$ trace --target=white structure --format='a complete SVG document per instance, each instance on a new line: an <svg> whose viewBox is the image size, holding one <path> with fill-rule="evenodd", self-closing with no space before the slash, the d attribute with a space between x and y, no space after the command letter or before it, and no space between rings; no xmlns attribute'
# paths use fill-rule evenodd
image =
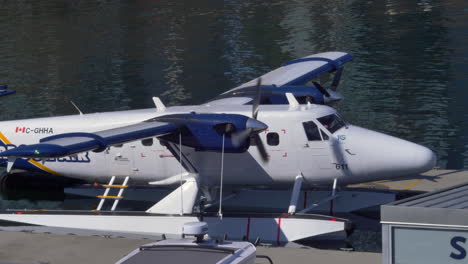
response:
<svg viewBox="0 0 468 264"><path fill-rule="evenodd" d="M424 263L428 264L451 263L468 263L468 184L464 184L424 194L395 202L381 207L382 238L383 254L383 264L404 263Z"/></svg>
<svg viewBox="0 0 468 264"><path fill-rule="evenodd" d="M208 230L208 225L203 222L191 222L184 224L183 228L186 238L180 239L164 240L157 242L146 244L136 249L120 260L115 264L136 264L159 263L184 264L194 263L213 264L255 264L256 252L255 246L248 242L234 242L224 241L220 242L212 240L203 240L203 237ZM187 238L187 236L194 236L198 239L191 238Z"/></svg>
<svg viewBox="0 0 468 264"><path fill-rule="evenodd" d="M297 240L308 239L321 235L329 235L334 239L344 239L352 229L352 224L345 219L320 215L258 214L229 214L225 213L222 218L212 215L205 216L203 220L209 224L210 228L208 233L211 238L223 238L226 234L229 239L254 241L259 238L261 241L280 245ZM198 222L199 218L194 215L165 215L140 212L103 212L81 211L40 211L9 211L0 213L0 219L10 221L44 226L70 228L140 234L159 235L163 234L171 238L179 238L182 234L183 224L189 222Z"/></svg>

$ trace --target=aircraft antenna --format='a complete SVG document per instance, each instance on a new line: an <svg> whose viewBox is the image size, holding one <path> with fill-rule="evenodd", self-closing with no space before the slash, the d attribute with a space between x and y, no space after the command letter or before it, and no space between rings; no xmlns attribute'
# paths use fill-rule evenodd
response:
<svg viewBox="0 0 468 264"><path fill-rule="evenodd" d="M225 139L225 133L223 133L222 140L222 146L221 159L221 163L220 182L220 189L219 208L218 215L222 220L222 204L223 186L223 181L224 163L224 157Z"/></svg>
<svg viewBox="0 0 468 264"><path fill-rule="evenodd" d="M256 90L256 95L253 101L252 112L252 118L257 119L259 104L260 106L261 96L261 78L259 78L257 79Z"/></svg>
<svg viewBox="0 0 468 264"><path fill-rule="evenodd" d="M81 115L83 115L83 113L73 101L70 101L70 102L76 109L79 113Z"/></svg>

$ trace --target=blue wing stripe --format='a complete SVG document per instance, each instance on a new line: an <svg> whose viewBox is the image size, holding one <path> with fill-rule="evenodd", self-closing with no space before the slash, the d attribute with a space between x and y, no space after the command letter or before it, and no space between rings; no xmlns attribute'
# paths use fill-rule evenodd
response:
<svg viewBox="0 0 468 264"><path fill-rule="evenodd" d="M24 145L0 153L0 156L7 157L51 158L67 156L82 152L91 151L99 152L104 150L109 146L115 144L119 144L149 137L164 135L174 131L180 126L172 123L152 122L144 122L124 127L106 130L94 133L68 133L56 135L42 139L40 144Z"/></svg>

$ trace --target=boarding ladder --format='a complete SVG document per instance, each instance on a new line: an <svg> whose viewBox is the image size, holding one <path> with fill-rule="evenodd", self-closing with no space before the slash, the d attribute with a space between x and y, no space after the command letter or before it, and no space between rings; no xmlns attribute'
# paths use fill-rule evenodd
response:
<svg viewBox="0 0 468 264"><path fill-rule="evenodd" d="M100 201L98 207L94 210L96 211L100 211L106 199L110 199L114 200L114 202L112 206L111 211L115 210L120 200L124 198L123 196L122 196L125 189L125 188L129 188L127 184L130 176L126 176L124 180L122 185L115 185L114 183L116 176L112 176L108 184L101 186L106 187L106 188L103 195L99 195L96 197L100 198ZM117 196L113 196L109 195L109 193L112 188L119 189L118 195Z"/></svg>

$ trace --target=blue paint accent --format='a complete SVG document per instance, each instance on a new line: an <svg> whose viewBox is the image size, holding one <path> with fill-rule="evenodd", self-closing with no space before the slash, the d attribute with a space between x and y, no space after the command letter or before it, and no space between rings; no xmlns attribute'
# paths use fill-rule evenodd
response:
<svg viewBox="0 0 468 264"><path fill-rule="evenodd" d="M182 134L182 145L192 147L199 151L221 151L222 145L222 135L213 128L218 125L231 124L235 127L235 131L231 134L226 134L225 139L225 144L224 151L230 153L241 153L246 151L249 146L249 137L239 145L233 144L231 136L239 131L245 130L247 122L250 118L246 116L235 114L200 114L193 113L189 114L182 114L170 115L156 118L156 120L163 122L169 122L178 124L182 126L181 132ZM160 138L174 143L179 145L179 137L178 133L173 133Z"/></svg>
<svg viewBox="0 0 468 264"><path fill-rule="evenodd" d="M45 173L42 169L41 169L29 163L27 158L19 158L15 161L14 166L14 168L28 170L28 171ZM12 145L6 144L2 141L0 139L0 149L5 149L5 150L9 149L16 148L16 145ZM6 158L0 157L0 167L7 167L8 159Z"/></svg>
<svg viewBox="0 0 468 264"><path fill-rule="evenodd" d="M289 104L285 94L287 93L291 93L297 98L308 96L313 98L315 104L325 104L324 100L323 95L317 87L313 86L301 86L297 85L293 86L291 85L278 87L274 85L262 85L261 88L262 89L261 96L261 104ZM219 96L212 100L215 100L225 98L239 97L243 97L254 98L256 91L256 87L245 87ZM246 104L253 104L250 102Z"/></svg>
<svg viewBox="0 0 468 264"><path fill-rule="evenodd" d="M104 151L108 146L110 144L102 137L98 135L90 133L79 132L75 132L73 133L67 133L56 135L55 135L40 139L40 143L44 143L52 140L65 138L76 137L82 137L89 138L95 140L95 143L99 145L99 147L93 151L98 152Z"/></svg>
<svg viewBox="0 0 468 264"><path fill-rule="evenodd" d="M23 145L13 149L7 150L1 153L0 154L5 157L54 157L63 156L69 154L69 149L62 146L50 144L34 144L32 145Z"/></svg>
<svg viewBox="0 0 468 264"><path fill-rule="evenodd" d="M17 157L48 158L58 158L92 150L98 151L103 150L109 145L122 143L171 132L177 129L179 126L172 124L167 124L163 126L152 127L140 130L115 135L104 138L94 134L84 133L69 133L52 136L41 140L42 143L29 145L25 145L12 149L0 153L1 156L6 157L12 156ZM55 144L47 144L52 140L62 138L74 137L72 136L81 137L86 137L90 140L67 146L62 146Z"/></svg>
<svg viewBox="0 0 468 264"><path fill-rule="evenodd" d="M345 55L335 60L333 60L333 63L328 63L320 67L313 70L308 73L301 76L285 84L286 85L301 85L307 82L316 77L320 74L325 72L329 72L337 69L343 65L343 64L352 60L352 55L348 54ZM302 59L300 59L292 62L297 63ZM308 58L304 58L303 62L307 60L304 59L308 59Z"/></svg>
<svg viewBox="0 0 468 264"><path fill-rule="evenodd" d="M235 153L245 152L248 148L250 144L250 138L246 137L244 141L239 144L234 144L231 137L237 132L244 131L250 118L246 116L235 114L203 114L191 113L189 114L179 114L162 116L146 121L150 123L155 121L166 122L167 124L156 126L138 130L124 129L131 132L129 132L103 137L95 134L87 133L70 133L55 135L41 139L40 144L24 145L11 149L6 148L0 155L4 157L27 157L36 159L45 158L58 158L92 150L97 150L104 149L109 145L122 143L164 134L161 138L174 143L179 144L179 132L182 133L182 144L194 148L198 151L220 151L222 147L223 127L229 124L233 129L225 134L225 151ZM69 138L76 137L87 138L78 143L70 145L62 145L54 144L54 140Z"/></svg>
<svg viewBox="0 0 468 264"><path fill-rule="evenodd" d="M14 90L7 90L8 86L9 85L0 85L0 97L3 96L9 95L15 93L17 92Z"/></svg>

